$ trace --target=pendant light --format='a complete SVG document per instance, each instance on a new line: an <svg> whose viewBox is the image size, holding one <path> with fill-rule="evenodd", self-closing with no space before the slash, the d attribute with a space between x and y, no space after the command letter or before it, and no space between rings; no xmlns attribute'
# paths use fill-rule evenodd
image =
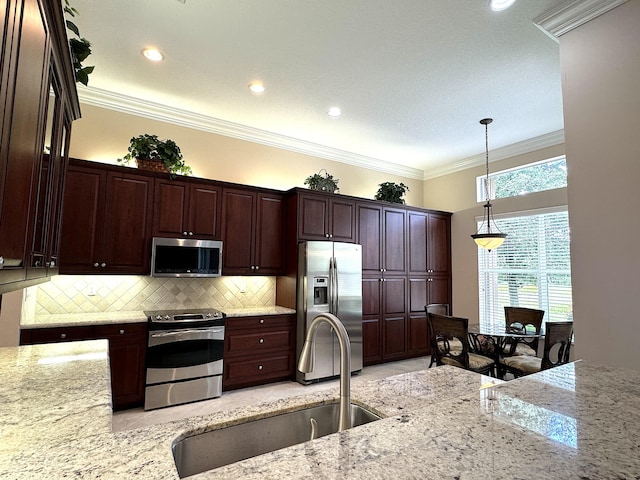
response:
<svg viewBox="0 0 640 480"><path fill-rule="evenodd" d="M499 231L493 218L492 207L490 200L489 175L488 136L488 125L494 120L490 118L481 119L479 123L485 126L486 165L485 191L486 195L486 202L484 206L484 213L483 222L478 230L476 234L471 235L477 245L490 251L501 246L507 235Z"/></svg>

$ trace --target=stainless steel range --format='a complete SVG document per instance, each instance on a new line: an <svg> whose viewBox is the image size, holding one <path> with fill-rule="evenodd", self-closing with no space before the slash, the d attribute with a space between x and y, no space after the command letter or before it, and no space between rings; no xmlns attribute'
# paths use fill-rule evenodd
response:
<svg viewBox="0 0 640 480"><path fill-rule="evenodd" d="M145 311L149 324L149 332L146 365L145 411L153 409L212 398L219 397L222 391L224 332L225 314L214 309L198 309L196 310L154 311Z"/></svg>

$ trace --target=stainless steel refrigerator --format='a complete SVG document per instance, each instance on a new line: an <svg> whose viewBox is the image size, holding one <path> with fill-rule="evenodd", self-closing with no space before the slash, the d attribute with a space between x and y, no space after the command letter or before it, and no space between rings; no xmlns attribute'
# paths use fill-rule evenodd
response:
<svg viewBox="0 0 640 480"><path fill-rule="evenodd" d="M362 370L362 248L360 244L318 241L310 241L299 244L298 258L297 327L297 358L299 358L308 328L313 319L320 313L332 313L342 321L349 336L351 348L351 371L356 372ZM315 359L313 372L307 373L296 371L296 381L305 384L339 375L339 346L335 334L327 324L322 324L317 332L315 343Z"/></svg>

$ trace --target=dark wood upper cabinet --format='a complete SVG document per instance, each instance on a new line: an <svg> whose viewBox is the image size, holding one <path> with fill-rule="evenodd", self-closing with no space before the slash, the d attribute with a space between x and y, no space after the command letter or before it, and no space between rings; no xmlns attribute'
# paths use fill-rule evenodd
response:
<svg viewBox="0 0 640 480"><path fill-rule="evenodd" d="M150 274L150 243L153 190L153 179L145 176L87 167L71 166L68 171L64 198L65 206L62 225L62 236L60 258L60 273L69 274Z"/></svg>
<svg viewBox="0 0 640 480"><path fill-rule="evenodd" d="M356 204L357 214L356 241L362 245L363 255L363 274L404 274L406 270L406 240L407 236L406 219L406 213L404 209L376 205L375 203L363 203Z"/></svg>
<svg viewBox="0 0 640 480"><path fill-rule="evenodd" d="M333 198L331 193L322 195L306 193L299 193L298 198L298 240L324 240L348 242L355 242L354 224L355 216L355 202L348 198Z"/></svg>
<svg viewBox="0 0 640 480"><path fill-rule="evenodd" d="M222 188L213 185L170 180L155 180L153 235L160 237L177 237L207 239L221 239L220 225Z"/></svg>
<svg viewBox="0 0 640 480"><path fill-rule="evenodd" d="M430 213L428 217L428 257L427 268L430 273L447 275L451 275L451 215L446 213Z"/></svg>
<svg viewBox="0 0 640 480"><path fill-rule="evenodd" d="M283 256L283 237L284 207L282 194L271 194L249 190L224 188L223 193L223 275L272 275L281 273L284 267Z"/></svg>
<svg viewBox="0 0 640 480"><path fill-rule="evenodd" d="M56 273L57 257L57 234L59 230L60 192L64 183L66 151L63 147L67 141L72 121L80 116L80 112L61 4L39 0L8 0L2 4L2 48L0 52L0 201L0 281L0 292L22 288L21 280L32 281Z"/></svg>

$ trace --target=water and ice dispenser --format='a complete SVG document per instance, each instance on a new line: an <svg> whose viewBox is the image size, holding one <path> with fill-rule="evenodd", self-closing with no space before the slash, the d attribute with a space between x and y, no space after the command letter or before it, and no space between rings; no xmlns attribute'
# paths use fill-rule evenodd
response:
<svg viewBox="0 0 640 480"><path fill-rule="evenodd" d="M328 294L329 276L317 276L313 278L313 292L314 290L313 302L314 306L328 305L328 301L329 297Z"/></svg>

